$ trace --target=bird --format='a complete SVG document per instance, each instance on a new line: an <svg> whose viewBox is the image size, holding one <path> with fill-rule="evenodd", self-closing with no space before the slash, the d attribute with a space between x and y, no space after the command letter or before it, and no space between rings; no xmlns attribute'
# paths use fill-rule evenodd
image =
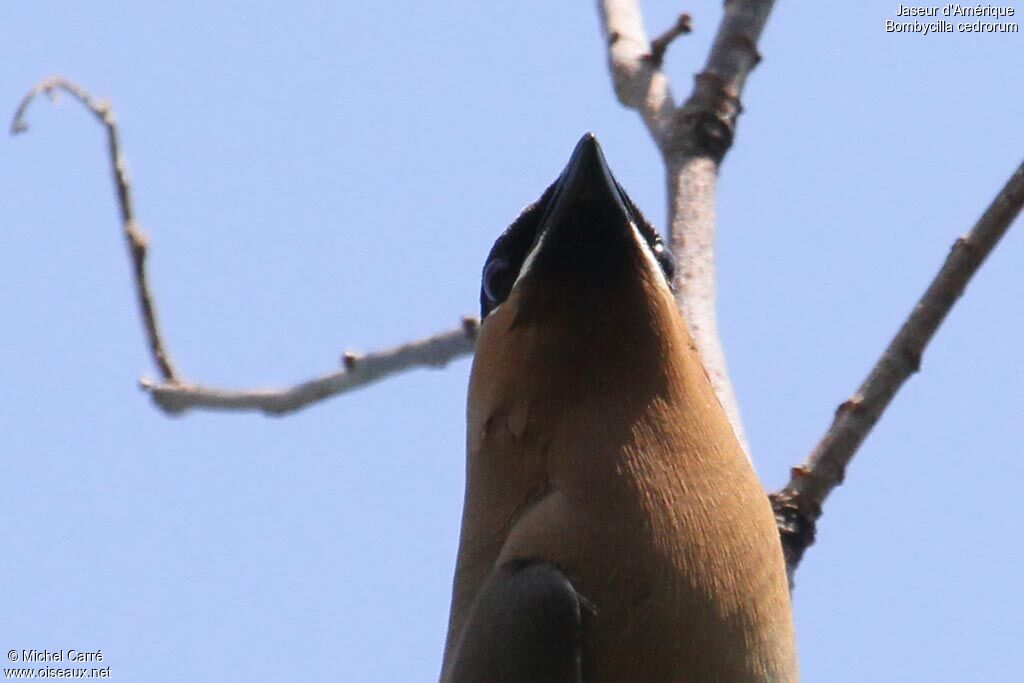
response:
<svg viewBox="0 0 1024 683"><path fill-rule="evenodd" d="M715 393L673 294L674 265L669 249L613 176L595 135L583 135L558 179L500 235L486 259L481 278L481 318L467 399L466 487L448 630L440 680L446 683L790 683L798 679L791 600L780 539L768 499Z"/></svg>

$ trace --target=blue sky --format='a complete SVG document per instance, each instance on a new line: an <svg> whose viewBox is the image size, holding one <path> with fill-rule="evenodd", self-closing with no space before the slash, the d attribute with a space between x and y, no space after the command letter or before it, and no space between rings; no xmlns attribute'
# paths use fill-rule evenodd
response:
<svg viewBox="0 0 1024 683"><path fill-rule="evenodd" d="M8 57L0 66L0 101L9 111L40 76L64 72L117 104L141 219L152 235L151 275L171 352L187 378L241 386L286 384L334 368L343 349L373 350L449 327L476 308L479 269L494 237L557 175L582 131L595 130L621 183L657 224L664 225L664 183L658 155L634 113L621 109L611 91L595 9L590 3L128 3L4 2L0 26ZM0 143L0 305L3 321L0 406L2 649L101 649L114 677L131 681L430 681L439 670L462 499L466 359L443 371L418 371L285 418L197 413L170 420L136 388L140 375L152 375L132 296L100 128L66 99L58 109L41 100L30 113L30 134ZM886 35L898 2L779 2L762 41L763 62L749 81L737 144L724 165L720 198L720 324L758 470L769 489L778 487L828 426L834 407L858 385L960 233L965 232L1024 154L1021 35ZM1024 665L1020 487L1022 477L1024 238L1019 225L990 259L926 354L922 373L902 391L832 499L798 577L795 604L805 681L1017 681ZM673 45L667 64L678 96L687 93L720 16L721 2L692 2L696 32ZM651 32L667 27L680 5L652 1L644 7Z"/></svg>

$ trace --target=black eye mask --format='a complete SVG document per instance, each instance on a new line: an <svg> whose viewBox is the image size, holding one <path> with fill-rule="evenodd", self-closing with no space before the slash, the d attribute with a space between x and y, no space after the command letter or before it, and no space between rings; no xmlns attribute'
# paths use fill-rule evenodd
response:
<svg viewBox="0 0 1024 683"><path fill-rule="evenodd" d="M490 250L482 272L480 298L482 319L507 299L529 253L538 240L542 222L558 190L561 178L547 188L539 200L525 208L512 224L500 235ZM640 212L622 188L616 183L617 188L633 222L652 250L669 284L673 282L675 264L670 250L665 247L661 237Z"/></svg>

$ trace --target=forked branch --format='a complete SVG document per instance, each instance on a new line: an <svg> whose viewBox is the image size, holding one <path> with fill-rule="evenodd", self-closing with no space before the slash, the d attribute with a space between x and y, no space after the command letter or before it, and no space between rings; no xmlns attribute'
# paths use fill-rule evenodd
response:
<svg viewBox="0 0 1024 683"><path fill-rule="evenodd" d="M665 45L681 33L678 25L654 42L648 44L638 0L598 0L608 42L610 67L617 96L624 105L638 111L666 160L672 249L680 266L676 284L679 302L720 398L742 442L743 431L726 367L716 325L714 252L716 183L721 161L735 139L737 121L742 109L740 98L748 74L761 60L756 46L774 4L771 0L729 0L704 69L697 75L694 90L681 107L673 102L668 79L660 69ZM770 496L782 537L790 578L813 539L825 497L842 482L847 465L900 386L918 369L924 349L975 272L1020 211L1024 198L1024 165L1012 177L967 237L957 240L944 266L856 394L838 408L834 423L805 463L793 469L789 485Z"/></svg>
<svg viewBox="0 0 1024 683"><path fill-rule="evenodd" d="M111 105L92 96L83 88L65 77L56 76L43 80L25 96L16 110L11 129L12 135L26 131L25 114L34 99L44 93L54 99L58 92L68 93L95 115L105 128L108 138L108 150L124 232L132 264L136 294L151 354L161 376L160 380L142 379L141 386L150 394L157 405L169 413L180 413L191 408L201 408L238 411L258 411L278 415L296 411L320 400L373 383L396 373L419 367L443 367L454 359L473 352L478 322L475 318L464 318L460 327L396 347L363 355L351 353L344 354L342 368L291 387L279 389L225 389L189 382L183 379L172 363L159 327L155 302L146 271L148 239L135 215L132 188L126 162L121 150L118 127Z"/></svg>
<svg viewBox="0 0 1024 683"><path fill-rule="evenodd" d="M720 163L732 143L741 106L740 98L747 76L760 60L757 44L774 3L770 0L727 0L711 51L688 99L681 107L674 102L668 78L660 67L669 42L692 29L689 15L681 15L674 26L654 41L648 40L638 0L597 0L608 47L609 66L615 91L623 105L638 112L665 160L670 241L678 266L675 284L679 306L689 326L715 390L742 445L747 450L745 435L717 326L715 252L717 181Z"/></svg>

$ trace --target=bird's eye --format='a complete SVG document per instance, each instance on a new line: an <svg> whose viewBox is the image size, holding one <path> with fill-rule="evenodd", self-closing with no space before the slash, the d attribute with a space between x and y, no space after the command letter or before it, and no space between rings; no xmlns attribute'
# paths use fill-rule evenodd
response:
<svg viewBox="0 0 1024 683"><path fill-rule="evenodd" d="M497 303L506 297L512 283L510 279L511 269L507 260L499 255L489 261L485 266L482 278L483 293L492 304Z"/></svg>
<svg viewBox="0 0 1024 683"><path fill-rule="evenodd" d="M672 284L675 272L675 261L674 256L671 251L666 248L662 240L658 239L654 244L652 249L656 257L660 263L663 271L670 285Z"/></svg>

